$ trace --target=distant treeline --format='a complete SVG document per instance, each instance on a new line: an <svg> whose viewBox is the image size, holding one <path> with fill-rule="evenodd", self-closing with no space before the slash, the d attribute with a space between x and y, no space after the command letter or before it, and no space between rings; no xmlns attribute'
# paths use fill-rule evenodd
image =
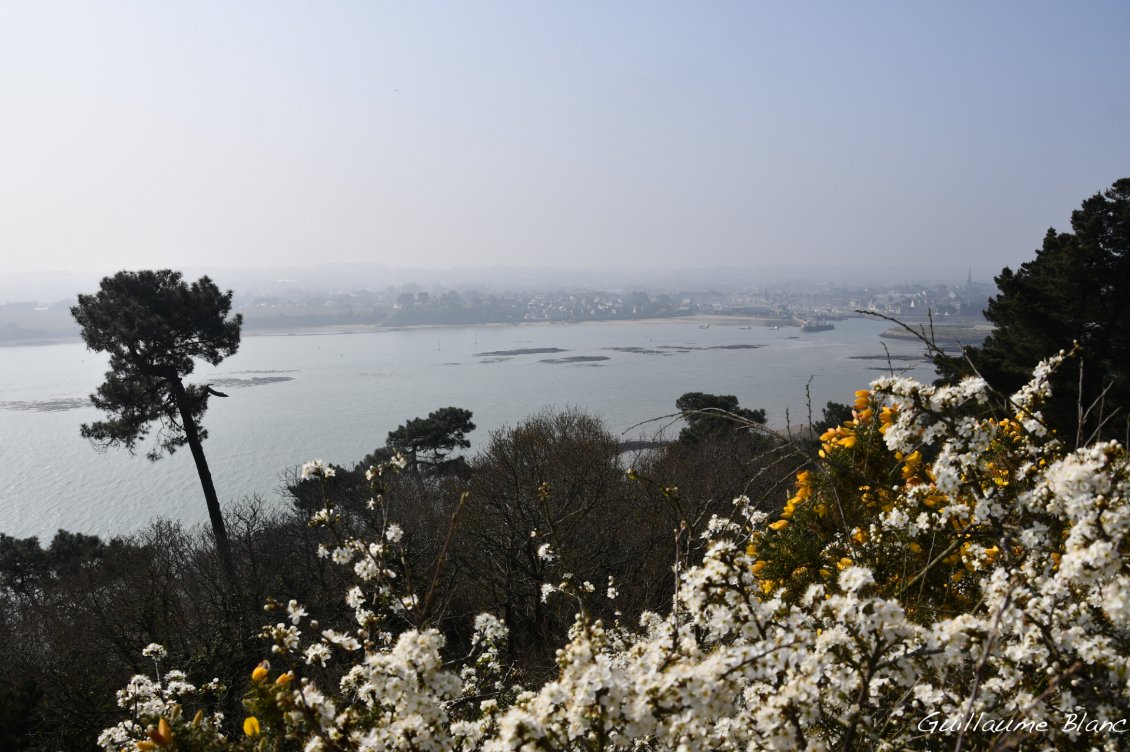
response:
<svg viewBox="0 0 1130 752"><path fill-rule="evenodd" d="M245 326L250 329L287 329L300 327L366 325L383 326L509 324L522 322L616 320L677 316L692 313L693 309L676 306L673 302L640 294L635 297L566 296L559 295L546 298L531 298L527 296L496 296L464 298L454 291L441 295L431 296L426 293L402 293L393 305L386 307L276 307L244 308Z"/></svg>

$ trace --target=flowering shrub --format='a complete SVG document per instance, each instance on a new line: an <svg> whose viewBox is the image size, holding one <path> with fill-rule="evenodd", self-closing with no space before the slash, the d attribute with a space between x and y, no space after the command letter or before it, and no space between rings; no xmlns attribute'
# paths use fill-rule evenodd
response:
<svg viewBox="0 0 1130 752"><path fill-rule="evenodd" d="M992 414L987 385L977 378L938 388L899 378L882 378L857 395L853 419L823 435L820 461L798 474L795 490L778 517L770 517L740 497L733 518L711 521L704 561L680 572L670 613L645 615L639 624L603 623L587 616L586 600L616 594L566 577L544 597L577 599L579 613L550 680L523 687L500 661L506 628L489 613L477 617L471 654L445 656L442 636L427 625L426 604L398 576L400 530L388 524L377 542L343 538L322 554L353 570L358 583L345 595L356 621L349 629L324 629L296 602L267 604L283 617L265 629L273 655L253 671L240 728L225 735L223 719L199 713L190 721L181 709L194 689L173 673L134 679L119 701L131 716L99 739L104 749L407 750L547 750L1118 749L1130 727L1130 505L1130 466L1123 446L1106 442L1069 452L1043 425L1039 410L1060 357L1041 365L1028 385L1011 398L1012 415ZM381 514L384 467L372 469L374 514ZM334 529L339 516L329 502L311 521Z"/></svg>

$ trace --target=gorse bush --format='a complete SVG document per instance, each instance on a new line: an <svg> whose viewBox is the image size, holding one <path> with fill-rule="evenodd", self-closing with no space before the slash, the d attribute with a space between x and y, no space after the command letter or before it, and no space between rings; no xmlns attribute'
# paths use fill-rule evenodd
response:
<svg viewBox="0 0 1130 752"><path fill-rule="evenodd" d="M1010 398L1011 415L993 414L987 384L975 378L942 388L886 377L858 395L851 419L823 434L820 458L802 470L781 514L768 515L740 496L729 519L713 517L702 536L707 548L699 563L679 562L671 608L630 623L593 616L618 597L616 582L587 582L561 569L552 532L539 529L537 555L554 577L542 587L543 600L569 605L577 614L548 680L522 683L503 661L506 626L489 612L475 617L470 651L452 656L428 617L428 583L405 583L401 529L382 520L387 465L370 471L378 535L370 541L340 535L321 554L351 571L356 582L345 595L354 623L325 625L299 602L268 602L270 653L251 675L242 718L224 720L207 703L215 687L193 687L174 671L135 677L118 698L128 717L101 735L105 750L589 750L1118 749L1130 722L1130 467L1124 447L1109 441L1068 452L1039 414L1060 356L1042 364L1027 385ZM334 532L340 516L329 498L310 523ZM323 481L330 471L311 464L306 474Z"/></svg>

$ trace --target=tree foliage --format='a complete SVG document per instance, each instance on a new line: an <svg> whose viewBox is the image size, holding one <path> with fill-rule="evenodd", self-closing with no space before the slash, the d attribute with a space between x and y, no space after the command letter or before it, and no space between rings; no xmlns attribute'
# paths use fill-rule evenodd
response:
<svg viewBox="0 0 1130 752"><path fill-rule="evenodd" d="M471 446L465 435L476 429L470 410L449 406L433 411L425 418L413 418L389 433L386 442L388 448L405 454L412 468L417 470L420 465L435 467L442 465L450 453L456 449L465 449Z"/></svg>
<svg viewBox="0 0 1130 752"><path fill-rule="evenodd" d="M35 729L37 721L36 712L43 693L34 680L26 679L18 684L10 682L6 679L0 679L0 748L12 752L22 752L31 748L31 734Z"/></svg>
<svg viewBox="0 0 1130 752"><path fill-rule="evenodd" d="M91 350L110 353L110 368L103 383L91 398L94 405L108 414L108 419L83 426L82 435L106 446L122 445L132 451L156 422L162 431L156 448L148 453L149 459L158 459L164 451L171 452L189 442L182 419L176 385L194 370L196 358L215 365L238 350L242 315L227 318L231 308L231 292L222 293L207 276L190 285L182 281L181 273L162 269L158 271L122 272L102 280L99 293L78 296L78 304L70 310L81 328L84 341ZM184 385L184 400L195 423L205 412L210 391L206 385ZM198 426L200 439L206 438L206 431Z"/></svg>
<svg viewBox="0 0 1130 752"><path fill-rule="evenodd" d="M709 438L723 437L743 429L749 429L752 424L764 424L766 420L765 410L741 408L737 397L733 395L717 395L698 392L688 392L676 399L676 405L687 425L680 433L679 438L681 442L693 444Z"/></svg>
<svg viewBox="0 0 1130 752"><path fill-rule="evenodd" d="M216 365L239 348L242 315L230 317L232 291L224 293L206 276L188 285L180 273L168 270L123 271L102 280L97 294L81 294L71 312L81 328L84 341L91 350L110 353L110 368L102 385L91 396L92 403L107 414L106 419L82 426L81 435L104 447L123 446L133 452L155 424L159 427L156 445L146 454L151 461L189 444L200 478L220 554L230 572L230 555L220 507L201 444L207 433L200 423L210 396L225 396L206 385L186 384L182 380L194 371L196 359Z"/></svg>
<svg viewBox="0 0 1130 752"><path fill-rule="evenodd" d="M984 315L997 326L980 348L968 348L966 354L978 373L1002 393L1010 394L1024 384L1036 363L1078 343L1080 356L1074 369L1063 368L1054 382L1059 399L1047 412L1047 419L1061 434L1082 441L1097 431L1099 435L1124 437L1130 410L1130 195L1130 178L1117 180L1107 192L1088 197L1071 216L1071 233L1049 229L1035 258L1014 271L1006 267L996 279L1000 293L990 301ZM939 371L951 381L972 371L966 363L954 358L939 358ZM1079 404L1085 410L1094 405L1088 414L1080 415Z"/></svg>
<svg viewBox="0 0 1130 752"><path fill-rule="evenodd" d="M548 637L567 623L573 613L567 609L546 606L542 599L542 587L556 580L561 562L577 576L596 581L621 572L612 567L632 544L627 535L611 535L610 528L624 529L624 510L619 502L625 473L619 461L618 443L599 419L574 409L561 412L544 411L514 426L494 431L480 455L473 460L469 501L455 552L462 577L473 610L498 606L509 632L508 654L531 662L551 660Z"/></svg>

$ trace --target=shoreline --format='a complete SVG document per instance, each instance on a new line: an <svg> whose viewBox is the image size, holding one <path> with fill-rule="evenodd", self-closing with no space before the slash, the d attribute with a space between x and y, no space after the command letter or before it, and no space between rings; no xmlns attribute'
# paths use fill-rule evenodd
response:
<svg viewBox="0 0 1130 752"><path fill-rule="evenodd" d="M341 334L372 334L398 331L454 329L544 327L622 324L657 325L675 322L701 325L706 324L722 326L744 325L751 326L759 325L766 327L771 323L778 323L777 319L761 317L715 314L691 314L693 315L631 319L608 319L573 321L544 321L500 322L469 324L416 324L392 326L372 324L337 325L295 327L290 329L267 329L243 332L244 337L261 336L323 336ZM781 320L780 326L794 326Z"/></svg>
<svg viewBox="0 0 1130 752"><path fill-rule="evenodd" d="M598 326L616 324L648 326L676 323L724 327L740 327L754 329L767 329L771 326L792 329L800 329L795 320L761 316L700 313L678 316L639 318L596 319L576 321L554 320L476 323L384 325L380 324L335 324L281 328L245 329L241 337L270 337L372 334L392 332L421 330L579 326ZM0 349L11 347L37 347L81 343L82 339L77 332L73 335L30 336L26 339L0 341ZM992 330L991 326L956 323L936 326L935 332L940 342L946 345L955 331L970 335L969 339L981 339ZM900 327L891 327L878 336L887 339L910 341L915 338Z"/></svg>
<svg viewBox="0 0 1130 752"><path fill-rule="evenodd" d="M790 320L740 315L710 314L692 314L681 316L642 318L599 319L576 321L542 321L498 322L467 324L419 324L399 325L359 324L304 326L285 328L243 329L241 337L321 336L334 335L373 334L399 331L453 329L566 326L622 324L655 325L675 322L700 325L766 327L772 324L783 327L795 327L795 323ZM72 336L34 336L18 340L0 341L0 349L7 347L36 347L80 343L83 339L76 333Z"/></svg>

